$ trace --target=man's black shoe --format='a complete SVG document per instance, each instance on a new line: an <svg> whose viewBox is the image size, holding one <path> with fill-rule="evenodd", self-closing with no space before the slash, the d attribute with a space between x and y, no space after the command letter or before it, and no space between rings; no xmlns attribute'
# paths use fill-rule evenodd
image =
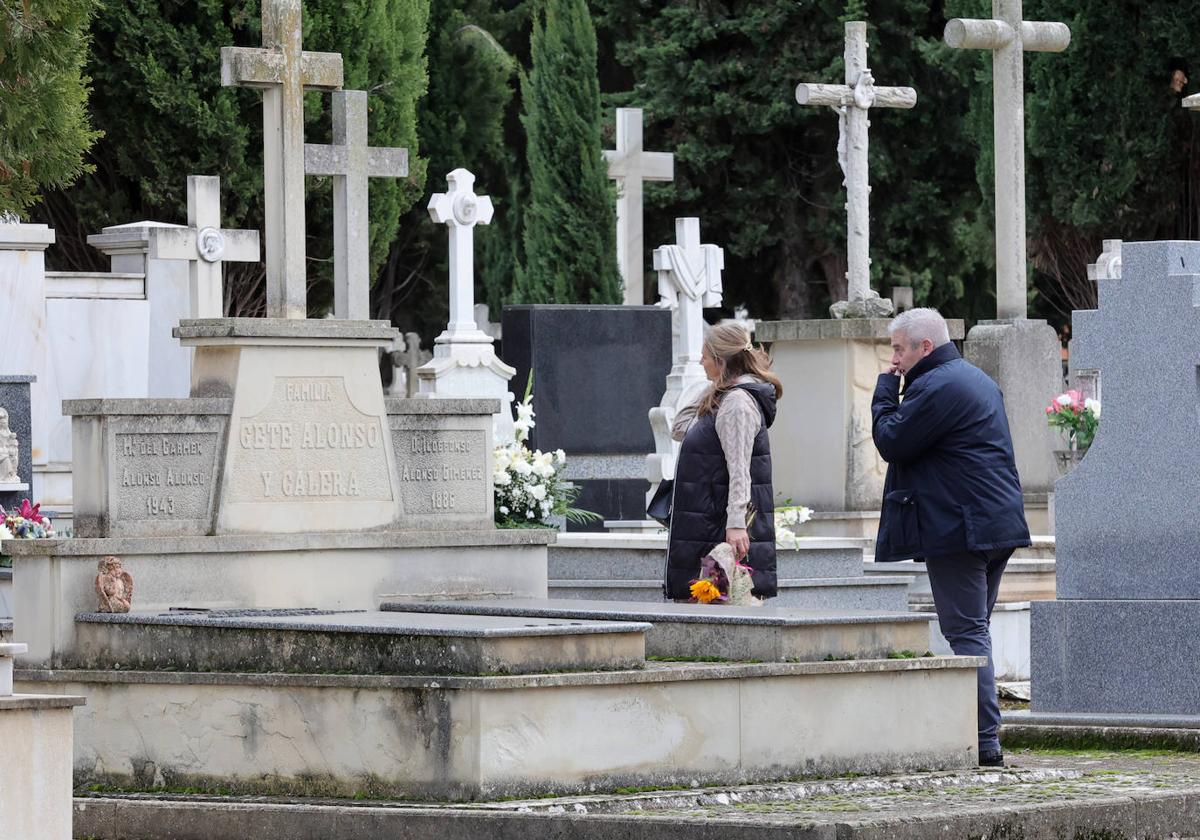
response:
<svg viewBox="0 0 1200 840"><path fill-rule="evenodd" d="M1003 754L1000 750L993 752L986 752L980 753L978 764L982 767L1004 767L1005 765Z"/></svg>

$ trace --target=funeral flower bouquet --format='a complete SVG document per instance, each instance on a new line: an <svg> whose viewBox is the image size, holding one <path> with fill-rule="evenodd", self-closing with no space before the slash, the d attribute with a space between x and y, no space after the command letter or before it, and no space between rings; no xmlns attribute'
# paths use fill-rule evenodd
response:
<svg viewBox="0 0 1200 840"><path fill-rule="evenodd" d="M716 546L701 560L699 577L690 582L691 603L698 603L740 606L761 605L761 600L752 594L753 584L751 567L735 559L732 547L727 543L722 542Z"/></svg>
<svg viewBox="0 0 1200 840"><path fill-rule="evenodd" d="M774 517L776 544L778 548L793 549L798 547L797 532L803 524L811 519L813 511L807 507L802 505L776 506Z"/></svg>
<svg viewBox="0 0 1200 840"><path fill-rule="evenodd" d="M1097 430L1101 412L1101 406L1098 400L1083 397L1079 390L1068 390L1067 392L1057 395L1045 409L1049 425L1057 429L1066 436L1069 450L1085 450L1091 445Z"/></svg>
<svg viewBox="0 0 1200 840"><path fill-rule="evenodd" d="M7 511L0 505L0 540L52 538L55 534L50 519L40 513L40 504L31 504L30 500L24 499L20 507L13 511ZM9 565L10 561L0 553L0 565Z"/></svg>
<svg viewBox="0 0 1200 840"><path fill-rule="evenodd" d="M499 527L508 528L533 527L555 527L549 520L553 517L561 517L572 522L586 522L600 519L598 514L573 507L580 490L562 477L561 472L567 457L561 448L551 454L529 449L525 443L535 422L532 404L532 376L522 402L517 405L514 440L497 447L494 452L493 471L495 519Z"/></svg>

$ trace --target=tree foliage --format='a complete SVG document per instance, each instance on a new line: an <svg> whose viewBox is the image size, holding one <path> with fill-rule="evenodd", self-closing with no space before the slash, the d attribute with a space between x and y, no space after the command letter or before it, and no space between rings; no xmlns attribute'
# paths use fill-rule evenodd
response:
<svg viewBox="0 0 1200 840"><path fill-rule="evenodd" d="M91 128L87 113L89 79L82 71L88 45L89 24L99 0L42 0L38 3L0 0L0 217L8 213L23 215L41 196L42 188L65 186L89 169L83 156L100 134Z"/></svg>
<svg viewBox="0 0 1200 840"><path fill-rule="evenodd" d="M523 214L525 262L517 272L512 300L525 303L620 303L621 291L615 248L615 192L608 180L601 145L601 119L595 31L586 0L539 0L536 6L531 44L531 71L522 86L529 180L528 202Z"/></svg>

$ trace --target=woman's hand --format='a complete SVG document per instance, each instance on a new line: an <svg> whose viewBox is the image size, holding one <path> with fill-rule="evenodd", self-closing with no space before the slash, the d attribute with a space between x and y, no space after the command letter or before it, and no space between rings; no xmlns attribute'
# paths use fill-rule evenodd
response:
<svg viewBox="0 0 1200 840"><path fill-rule="evenodd" d="M735 560L742 560L748 555L750 544L747 528L731 528L726 531L726 541L733 549Z"/></svg>

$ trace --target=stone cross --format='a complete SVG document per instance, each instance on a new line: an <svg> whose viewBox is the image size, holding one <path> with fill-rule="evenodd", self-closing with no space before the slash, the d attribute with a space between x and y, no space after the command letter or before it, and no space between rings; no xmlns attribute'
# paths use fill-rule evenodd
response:
<svg viewBox="0 0 1200 840"><path fill-rule="evenodd" d="M262 0L262 48L223 47L221 51L221 85L263 89L264 168L267 317L304 319L307 315L306 294L304 187L303 95L306 89L333 91L343 84L342 55L302 51L301 41L301 0Z"/></svg>
<svg viewBox="0 0 1200 840"><path fill-rule="evenodd" d="M642 305L644 301L643 226L643 181L673 181L673 155L669 153L644 151L642 109L632 108L617 108L616 113L616 150L604 150L609 178L616 180L618 185L617 214L617 247L619 268L624 284L624 305Z"/></svg>
<svg viewBox="0 0 1200 840"><path fill-rule="evenodd" d="M946 24L944 38L949 47L964 49L987 49L993 52L993 103L994 112L997 315L999 319L1024 319L1027 315L1027 277L1024 148L1024 51L1061 52L1070 44L1070 31L1066 24L1058 22L1031 22L1023 20L1021 0L993 0L993 20L953 19Z"/></svg>
<svg viewBox="0 0 1200 840"><path fill-rule="evenodd" d="M1122 260L1122 240L1102 240L1102 252L1095 263L1087 265L1087 276L1090 281L1097 281L1103 279L1117 279L1121 278Z"/></svg>
<svg viewBox="0 0 1200 840"><path fill-rule="evenodd" d="M662 305L678 308L679 342L675 349L676 364L699 367L703 338L703 308L720 306L722 299L723 250L716 245L701 244L699 218L676 218L676 244L660 246L653 253L654 266L659 276L659 289Z"/></svg>
<svg viewBox="0 0 1200 840"><path fill-rule="evenodd" d="M449 229L450 316L447 329L435 339L435 344L472 343L492 343L492 338L478 328L474 317L473 227L477 224L488 225L493 217L493 206L489 197L476 195L473 189L475 176L464 168L453 170L447 177L449 192L432 195L427 208L434 222L447 225Z"/></svg>
<svg viewBox="0 0 1200 840"><path fill-rule="evenodd" d="M335 91L332 98L333 120L333 145L304 145L304 167L309 175L333 176L334 203L334 316L341 319L364 320L369 319L369 224L368 179L372 177L402 178L408 175L408 150L403 148L371 148L367 141L367 93L363 91Z"/></svg>
<svg viewBox="0 0 1200 840"><path fill-rule="evenodd" d="M223 262L257 262L260 258L259 232L251 230L227 230L220 227L220 178L213 176L189 176L187 180L187 227L164 227L152 229L148 256L153 259L185 260L189 262L189 313L192 318L221 318L224 314L222 278Z"/></svg>
<svg viewBox="0 0 1200 840"><path fill-rule="evenodd" d="M916 91L907 87L875 87L872 74L867 65L866 22L850 21L845 23L845 85L834 85L802 83L797 86L795 96L800 105L831 105L840 115L839 162L843 169L846 191L847 231L848 301L865 300L870 292L868 143L869 109L882 107L910 109L916 104Z"/></svg>

